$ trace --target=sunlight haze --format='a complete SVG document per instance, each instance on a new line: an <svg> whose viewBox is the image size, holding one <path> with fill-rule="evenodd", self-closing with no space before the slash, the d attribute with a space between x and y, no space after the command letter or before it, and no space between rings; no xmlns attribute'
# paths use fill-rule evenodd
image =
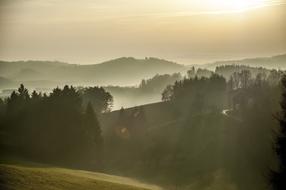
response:
<svg viewBox="0 0 286 190"><path fill-rule="evenodd" d="M221 59L241 58L272 55L286 52L286 13L285 1L259 0L205 0L201 1L183 0L147 0L143 1L133 0L85 0L81 1L73 0L0 0L0 60L57 60L80 64L95 64L113 58L125 56L131 56L142 58L149 56L158 57L173 60L185 64L192 64L203 63Z"/></svg>
<svg viewBox="0 0 286 190"><path fill-rule="evenodd" d="M286 190L286 0L0 0L0 190L184 190Z"/></svg>

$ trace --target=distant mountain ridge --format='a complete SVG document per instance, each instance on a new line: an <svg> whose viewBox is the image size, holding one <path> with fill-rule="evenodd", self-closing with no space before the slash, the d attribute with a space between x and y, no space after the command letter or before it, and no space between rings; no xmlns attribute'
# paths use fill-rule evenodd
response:
<svg viewBox="0 0 286 190"><path fill-rule="evenodd" d="M39 81L53 81L52 86L56 80L60 86L62 84L85 85L118 85L125 86L138 84L142 79L150 78L157 74L171 74L177 72L183 72L187 70L186 66L162 59L154 58L137 59L130 57L123 57L98 64L88 65L83 65L69 64L61 62L41 61L22 61L12 62L0 61L0 76L11 80L26 83L24 82Z"/></svg>
<svg viewBox="0 0 286 190"><path fill-rule="evenodd" d="M280 69L285 70L286 68L286 52L285 54L275 55L277 56L265 57L249 58L237 60L232 60L218 61L216 62L203 65L203 67L207 68L208 69L215 69L215 67L223 65L245 65L255 67L263 67L269 69Z"/></svg>
<svg viewBox="0 0 286 190"><path fill-rule="evenodd" d="M12 62L4 61L0 61L0 75L1 79L0 88L16 88L20 83L24 83L27 87L34 88L52 88L66 84L78 86L95 86L93 85L106 86L110 85L117 86L129 86L138 85L142 79L152 78L155 74L172 74L178 72L184 73L191 67L162 59L154 58L137 59L132 57L120 57L122 58L115 59L97 64L87 65L70 64L56 61L16 61ZM263 67L269 69L286 69L286 54L269 57L253 58L238 60L218 61L213 63L202 65L195 65L198 67L210 69L214 70L217 66L224 65L247 65L253 67Z"/></svg>

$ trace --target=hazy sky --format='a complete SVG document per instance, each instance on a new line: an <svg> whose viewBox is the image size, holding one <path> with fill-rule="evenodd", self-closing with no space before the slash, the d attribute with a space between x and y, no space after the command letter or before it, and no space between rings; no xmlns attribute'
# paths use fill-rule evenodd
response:
<svg viewBox="0 0 286 190"><path fill-rule="evenodd" d="M263 0L128 0L0 0L0 59L5 60L33 59L42 60L57 60L81 64L91 64L118 57L127 56L132 56L140 58L152 56L173 60L186 64L200 63L218 59L225 59L242 57L265 56L282 53L286 53L286 0L279 1Z"/></svg>

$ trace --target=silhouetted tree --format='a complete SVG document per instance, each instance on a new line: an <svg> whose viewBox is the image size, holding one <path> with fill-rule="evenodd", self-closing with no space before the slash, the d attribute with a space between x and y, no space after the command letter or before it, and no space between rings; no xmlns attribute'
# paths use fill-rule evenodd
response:
<svg viewBox="0 0 286 190"><path fill-rule="evenodd" d="M3 115L5 110L5 105L4 101L0 98L0 115Z"/></svg>
<svg viewBox="0 0 286 190"><path fill-rule="evenodd" d="M284 72L280 70L271 70L268 76L267 75L267 80L270 85L278 85L282 78L285 73L286 72Z"/></svg>
<svg viewBox="0 0 286 190"><path fill-rule="evenodd" d="M23 84L21 84L17 91L13 91L9 98L8 96L7 103L7 110L9 114L19 114L19 112L23 111L23 110L28 103L30 99L29 93L27 89L25 88Z"/></svg>
<svg viewBox="0 0 286 190"><path fill-rule="evenodd" d="M102 134L99 122L92 106L91 103L88 103L85 113L84 122L84 126L87 131L88 134L92 140L96 145L97 147L101 149L102 147L101 148L103 141Z"/></svg>
<svg viewBox="0 0 286 190"><path fill-rule="evenodd" d="M251 72L248 70L243 70L240 72L240 76L241 86L243 88L247 88L250 84L251 76Z"/></svg>
<svg viewBox="0 0 286 190"><path fill-rule="evenodd" d="M86 160L90 160L94 159L94 165L92 161L91 163L95 169L99 169L102 167L103 147L103 140L102 133L99 122L91 104L92 103L88 103L83 119L83 126L85 133L85 137L84 141L88 141L82 146L88 148L87 153L88 153L87 157L91 157Z"/></svg>
<svg viewBox="0 0 286 190"><path fill-rule="evenodd" d="M3 127L3 126L5 118L5 105L4 101L0 98L0 131L1 129L4 130L2 129Z"/></svg>
<svg viewBox="0 0 286 190"><path fill-rule="evenodd" d="M187 71L187 76L188 78L192 78L195 77L196 73L194 65L190 70Z"/></svg>
<svg viewBox="0 0 286 190"><path fill-rule="evenodd" d="M282 96L281 105L282 111L281 116L283 116L279 119L280 125L280 134L278 138L277 137L276 151L278 155L280 163L279 164L279 170L273 173L271 181L272 182L272 186L274 190L285 190L286 188L286 76L283 76L281 83L282 83Z"/></svg>
<svg viewBox="0 0 286 190"><path fill-rule="evenodd" d="M79 91L82 97L84 107L86 107L89 102L90 102L94 109L96 113L100 113L107 112L111 111L111 110L113 103L113 98L109 92L106 92L104 88L94 86L96 87L91 87L80 89Z"/></svg>
<svg viewBox="0 0 286 190"><path fill-rule="evenodd" d="M173 86L172 85L168 85L164 90L162 93L162 100L165 101L170 101L173 95Z"/></svg>

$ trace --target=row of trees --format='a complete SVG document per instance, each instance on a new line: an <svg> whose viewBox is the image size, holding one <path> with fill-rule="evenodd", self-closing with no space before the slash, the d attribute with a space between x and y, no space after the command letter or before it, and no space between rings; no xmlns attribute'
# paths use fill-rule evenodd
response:
<svg viewBox="0 0 286 190"><path fill-rule="evenodd" d="M273 168L277 163L273 148L273 142L277 136L273 135L273 130L279 134L277 151L281 158L280 168L274 172L274 176L272 182L274 182L275 189L285 189L285 130L285 116L279 121L282 129L280 134L276 121L273 117L274 114L279 112L279 103L281 91L280 86L280 81L283 76L283 72L275 70L270 71L266 74L262 72L253 77L250 71L246 70L232 73L228 82L221 76L214 74L210 78L199 77L195 75L167 87L162 94L162 99L169 102L181 111L182 110L186 117L198 117L197 114L209 121L213 116L208 116L206 112L202 112L202 110L208 110L212 104L219 111L226 109L228 110L228 120L220 120L219 117L212 121L218 124L210 123L201 127L213 127L218 128L224 125L229 126L224 130L235 131L235 133L230 137L240 142L239 146L231 141L226 145L222 145L229 148L228 153L237 156L232 158L224 154L225 150L220 150L222 155L221 159L223 159L229 164L220 166L226 169L236 182L239 189L250 189L257 188L264 189L268 186L265 174L269 172L269 168ZM194 118L188 121L189 129L192 133L199 123L204 123L203 119L195 125ZM282 100L282 109L285 109L285 102ZM186 138L192 138L189 132ZM231 99L232 104L226 104ZM203 143L200 140L193 143ZM240 167L236 167L239 161ZM214 130L212 136L217 132ZM190 70L189 74L194 73ZM249 173L246 177L245 173ZM190 149L190 142L188 146ZM199 138L194 136L193 138Z"/></svg>
<svg viewBox="0 0 286 190"><path fill-rule="evenodd" d="M28 157L38 161L51 162L58 164L62 164L70 166L81 167L95 168L100 166L102 154L103 142L100 125L98 120L96 111L99 112L107 111L112 97L102 89L97 87L78 90L71 86L66 86L62 89L58 88L54 89L49 95L38 93L34 91L30 94L23 84L18 90L13 92L6 100L1 102L1 115L2 119L0 125L2 143L1 145L13 153ZM107 96L106 99L103 95Z"/></svg>
<svg viewBox="0 0 286 190"><path fill-rule="evenodd" d="M144 78L141 82L139 86L141 93L158 93L162 92L167 85L172 84L176 81L178 81L182 79L182 75L179 73L175 73L171 75L167 74L163 75L156 75L152 78L145 80Z"/></svg>
<svg viewBox="0 0 286 190"><path fill-rule="evenodd" d="M265 68L259 67L253 67L245 65L220 65L222 66L217 66L215 69L215 73L224 76L228 81L235 71L237 73L238 73L244 70L246 70L250 72L252 76L255 76L261 73L265 73L267 75L269 74L270 70Z"/></svg>
<svg viewBox="0 0 286 190"><path fill-rule="evenodd" d="M196 69L195 69L194 65L192 68L191 66L191 69L187 71L187 78L191 78L198 77L198 78L205 77L209 78L213 73L214 75L214 72L207 69L200 68Z"/></svg>
<svg viewBox="0 0 286 190"><path fill-rule="evenodd" d="M187 78L192 78L199 77L197 78L205 77L209 78L212 74L216 74L222 76L228 81L232 82L234 88L243 88L252 80L258 77L262 80L267 82L272 85L278 85L285 71L272 69L272 70L260 67L254 67L243 65L222 65L216 67L214 72L210 70L206 69L200 69L202 68L195 69L195 67L192 67L191 69L187 71Z"/></svg>
<svg viewBox="0 0 286 190"><path fill-rule="evenodd" d="M142 133L142 131L135 136L132 132L137 124L133 122L132 112L127 120L125 109L119 112L119 119L114 123L117 135L110 137L111 141L118 137L117 141L109 144L111 148L109 160L113 169L120 165L119 171L125 171L147 178L152 174L152 181L167 179L167 183L179 186L187 185L197 180L202 180L196 174L209 175L221 169L227 173L228 179L224 179L226 184L229 179L239 189L269 189L267 174L270 168L275 168L277 161L273 148L273 142L275 138L273 131L278 132L279 136L277 147L277 151L281 161L278 169L273 172L272 183L275 190L285 189L285 116L279 120L282 128L281 133L272 114L279 112L280 86L280 81L283 76L283 72L275 70L254 74L250 71L243 69L231 74L228 81L220 75L213 74L209 77L197 76L194 70L189 72L189 77L168 86L162 94L162 100L171 104L170 113L176 113L177 120L170 121L166 118L166 122ZM149 117L144 117L144 121L138 120L145 130L147 126ZM222 109L229 109L228 117L224 117L220 113ZM232 99L234 105L239 105L239 107L227 105L228 98ZM204 184L200 185L196 188L203 188ZM284 100L281 107L285 109ZM281 82L286 87L286 82Z"/></svg>
<svg viewBox="0 0 286 190"><path fill-rule="evenodd" d="M209 77L188 77L167 87L162 94L163 103L150 106L146 109L139 107L102 115L101 119L108 123L104 144L105 152L105 162L108 169L128 175L136 175L152 181L170 185L183 186L198 189L207 189L209 184L221 177L216 171L223 171L226 178L221 182L233 184L232 188L243 189L266 189L266 173L277 163L273 152L273 131L279 132L277 151L280 157L280 166L273 174L272 182L275 190L285 189L285 109L285 95L286 79L282 80L283 91L281 107L283 111L280 120L281 132L272 114L279 111L279 99L281 94L277 80L282 76L280 72L269 73L266 77L258 74L254 79L247 71L242 70L235 74L237 78L227 82L224 77L214 74ZM19 154L41 161L77 167L92 169L97 169L102 166L103 156L103 139L100 124L97 117L100 113L109 112L112 104L112 96L103 89L97 87L76 89L70 86L54 89L52 93L48 95L35 92L30 93L22 84L18 90L12 93L10 97L4 101L0 101L0 125L1 145ZM237 110L232 110L226 104L228 97L239 100L238 104L247 106L239 106ZM230 109L227 116L220 112L226 108ZM162 123L152 123L154 117Z"/></svg>
<svg viewBox="0 0 286 190"><path fill-rule="evenodd" d="M230 74L229 83L229 89L231 90L247 88L252 85L262 85L262 83L267 84L272 86L276 86L279 85L284 73L281 71L273 70L266 72L260 72L255 75L249 70L242 70L238 72L234 72L231 76Z"/></svg>
<svg viewBox="0 0 286 190"><path fill-rule="evenodd" d="M222 109L224 104L225 94L227 84L225 79L221 76L214 74L212 74L209 78L203 77L186 78L180 81L176 81L174 85L170 85L163 91L162 96L162 101L169 101L173 102L176 107L180 107L183 111L200 113L202 111L217 109Z"/></svg>

